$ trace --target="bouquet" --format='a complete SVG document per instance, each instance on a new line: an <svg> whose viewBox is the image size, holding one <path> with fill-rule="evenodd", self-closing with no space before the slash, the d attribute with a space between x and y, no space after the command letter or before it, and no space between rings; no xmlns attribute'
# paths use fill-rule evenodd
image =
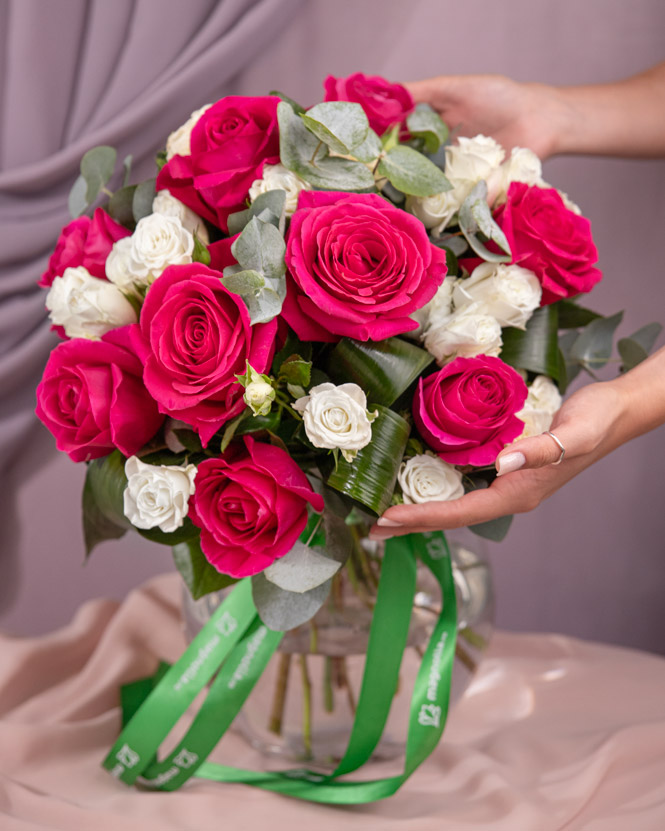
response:
<svg viewBox="0 0 665 831"><path fill-rule="evenodd" d="M544 182L539 159L524 147L506 151L482 135L448 144L448 128L428 105L415 106L405 87L358 74L325 80L325 101L306 109L279 92L256 98L228 97L198 110L167 139L155 179L130 185L130 157L117 173L115 150L100 146L87 152L69 199L74 220L64 228L42 279L50 318L62 341L52 352L37 394L37 414L72 460L88 464L82 514L88 553L100 540L122 536L129 529L173 548L175 562L194 597L238 584L190 649L188 661L169 670L170 696L184 707L218 669L210 694L223 687L238 699L226 704L231 719L284 632L309 620L324 603L347 563L364 554L355 543L369 521L392 504L454 499L491 481L495 456L508 442L547 430L567 385L582 368L591 372L608 361L619 314L605 319L576 302L601 279L589 222L569 198ZM413 561L421 557L443 588L444 607L421 667L427 689L414 693L405 772L397 783L339 783L336 777L353 769L346 757L331 778L304 771L244 778L206 763L207 743L183 745L159 765L145 742L145 719L155 719L157 686L111 752L106 766L119 778L172 789L194 774L247 782L320 801L366 801L391 794L435 745L445 723L447 673L455 647L455 599L443 534L390 540L380 579L394 583L377 602L369 650L396 652L368 681L375 708L389 708L413 597ZM644 329L623 343L624 366L640 359L653 332ZM506 531L509 518L477 527L478 533L498 540ZM368 757L382 730L381 718L375 734L356 755L356 768ZM370 549L370 570L380 557Z"/></svg>

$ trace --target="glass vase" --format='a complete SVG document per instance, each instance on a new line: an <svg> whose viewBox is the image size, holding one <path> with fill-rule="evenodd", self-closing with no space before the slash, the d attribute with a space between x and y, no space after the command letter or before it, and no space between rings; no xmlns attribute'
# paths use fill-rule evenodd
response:
<svg viewBox="0 0 665 831"><path fill-rule="evenodd" d="M310 768L330 773L344 754L352 727L361 681L380 569L382 545L361 537L347 565L334 578L330 597L310 621L286 633L279 647L232 726L256 749L282 763L306 763ZM491 575L484 542L466 529L446 533L450 547L458 610L458 635L452 680L451 706L459 699L468 685L490 637L493 620L493 595ZM404 752L411 692L420 660L439 614L441 601L438 583L426 567L419 563L412 618L398 686L386 728L372 758L383 761L397 758ZM183 613L186 638L193 638L230 589L224 590L194 601L185 587L183 591Z"/></svg>

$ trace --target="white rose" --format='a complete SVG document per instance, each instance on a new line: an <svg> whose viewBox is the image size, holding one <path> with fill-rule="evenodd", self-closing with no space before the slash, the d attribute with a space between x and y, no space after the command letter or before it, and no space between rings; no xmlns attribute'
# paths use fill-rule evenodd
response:
<svg viewBox="0 0 665 831"><path fill-rule="evenodd" d="M105 272L109 281L115 285L126 294L130 294L135 296L139 296L130 268L131 262L131 254L132 242L131 237L124 237L114 243L105 263Z"/></svg>
<svg viewBox="0 0 665 831"><path fill-rule="evenodd" d="M184 228L180 220L174 217L154 213L140 219L131 238L130 258L128 267L135 283L150 285L169 265L186 264L191 263L194 246L194 240L192 234Z"/></svg>
<svg viewBox="0 0 665 831"><path fill-rule="evenodd" d="M367 403L365 394L358 385L351 383L336 386L331 383L324 383L311 388L309 394L296 400L293 405L294 409L302 413L306 434L315 447L331 449L339 448L347 461L352 461L358 451L367 445L372 438L371 423L378 413L371 414L367 412Z"/></svg>
<svg viewBox="0 0 665 831"><path fill-rule="evenodd" d="M402 489L405 504L424 503L434 500L439 501L446 501L460 498L464 493L464 488L462 482L462 474L452 465L446 463L434 454L426 453L412 458L402 464L397 478Z"/></svg>
<svg viewBox="0 0 665 831"><path fill-rule="evenodd" d="M298 197L301 191L311 189L310 185L287 168L281 164L272 165L266 164L263 169L263 177L254 181L249 190L249 197L252 202L260 195L269 191L280 189L286 191L285 212L286 216L290 217L297 210Z"/></svg>
<svg viewBox="0 0 665 831"><path fill-rule="evenodd" d="M49 317L55 325L62 326L67 336L71 338L81 337L96 340L110 330L137 322L137 317L133 307L118 287L107 281L92 276L83 266L73 268L66 268L63 275L55 278L46 298L46 306L50 312Z"/></svg>
<svg viewBox="0 0 665 831"><path fill-rule="evenodd" d="M430 326L424 338L424 345L427 351L435 357L438 364L442 366L456 357L474 357L480 354L491 356L498 356L502 346L501 328L496 319L489 315L477 313L476 304L472 303L455 312L445 321L436 326Z"/></svg>
<svg viewBox="0 0 665 831"><path fill-rule="evenodd" d="M414 215L429 229L436 229L436 235L440 235L442 230L448 225L461 206L473 187L472 183L463 183L450 190L427 197L419 197L411 196L407 197L405 205L407 211Z"/></svg>
<svg viewBox="0 0 665 831"><path fill-rule="evenodd" d="M179 200L172 196L169 191L166 189L158 192L155 197L152 204L152 209L153 213L174 217L179 219L184 228L192 234L196 235L200 241L206 245L209 244L209 237L207 229L203 220L192 210Z"/></svg>
<svg viewBox="0 0 665 831"><path fill-rule="evenodd" d="M523 409L516 414L525 424L525 429L519 438L524 438L539 435L550 429L554 415L562 405L562 398L555 384L549 377L541 375L536 377L528 389L528 394Z"/></svg>
<svg viewBox="0 0 665 831"><path fill-rule="evenodd" d="M186 122L168 136L166 144L166 157L168 162L175 155L187 156L191 154L191 147L190 143L192 130L200 118L213 104L208 104L193 112L190 117Z"/></svg>
<svg viewBox="0 0 665 831"><path fill-rule="evenodd" d="M475 185L479 180L486 180L501 164L505 156L505 151L494 139L482 135L478 135L472 138L459 137L458 144L446 147L445 154L446 158L445 175L454 186L461 183L471 183Z"/></svg>
<svg viewBox="0 0 665 831"><path fill-rule="evenodd" d="M520 182L532 186L544 186L545 184L542 178L542 164L538 156L528 148L514 147L510 156L490 178L488 186L490 196L489 200L490 204L501 204L506 200L508 188L512 182Z"/></svg>
<svg viewBox="0 0 665 831"><path fill-rule="evenodd" d="M435 328L444 324L450 317L453 311L452 297L456 282L455 278L447 276L439 287L433 298L423 307L415 313L411 313L411 318L416 320L420 325L418 330L408 333L409 337L417 335L422 339L429 328Z"/></svg>
<svg viewBox="0 0 665 831"><path fill-rule="evenodd" d="M501 327L508 326L523 329L533 313L540 305L542 290L539 280L534 273L517 265L487 263L483 263L474 270L469 278L456 281L453 293L453 302L456 310L470 303L477 303L477 313L490 315L495 318Z"/></svg>
<svg viewBox="0 0 665 831"><path fill-rule="evenodd" d="M135 527L143 529L159 528L168 534L182 526L189 507L189 498L195 491L196 465L178 466L156 466L143 463L136 456L132 456L125 462L125 470L128 480L124 493L124 514Z"/></svg>

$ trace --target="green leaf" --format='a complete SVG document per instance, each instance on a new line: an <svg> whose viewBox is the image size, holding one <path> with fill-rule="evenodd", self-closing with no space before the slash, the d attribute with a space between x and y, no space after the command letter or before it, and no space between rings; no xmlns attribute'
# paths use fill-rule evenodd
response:
<svg viewBox="0 0 665 831"><path fill-rule="evenodd" d="M657 322L653 322L642 327L628 337L638 344L648 353L652 350L663 328L661 324Z"/></svg>
<svg viewBox="0 0 665 831"><path fill-rule="evenodd" d="M123 513L123 495L127 481L124 471L125 458L116 450L108 456L88 462L83 493L83 525L86 553L88 557L95 546L103 540L121 538L129 528L134 528Z"/></svg>
<svg viewBox="0 0 665 831"><path fill-rule="evenodd" d="M68 208L71 216L75 219L81 216L86 210L88 206L88 201L86 196L87 184L83 176L79 175L75 181L70 191L68 199Z"/></svg>
<svg viewBox="0 0 665 831"><path fill-rule="evenodd" d="M245 417L240 423L235 431L235 435L244 435L263 430L271 432L275 431L279 426L281 419L279 410L275 409L268 414L263 416L250 414L249 417Z"/></svg>
<svg viewBox="0 0 665 831"><path fill-rule="evenodd" d="M166 150L162 149L157 152L155 158L155 162L159 172L167 163L167 157Z"/></svg>
<svg viewBox="0 0 665 831"><path fill-rule="evenodd" d="M474 525L468 526L472 532L481 537L492 541L499 542L504 539L509 529L513 519L513 515L507 515L496 519Z"/></svg>
<svg viewBox="0 0 665 831"><path fill-rule="evenodd" d="M135 223L133 212L133 200L136 187L132 185L121 188L114 193L105 207L108 214L116 221L128 228L133 228Z"/></svg>
<svg viewBox="0 0 665 831"><path fill-rule="evenodd" d="M278 97L290 106L296 114L300 114L306 112L306 109L285 94L277 90L274 90L269 93L269 95Z"/></svg>
<svg viewBox="0 0 665 831"><path fill-rule="evenodd" d="M284 165L316 188L330 190L362 191L374 188L374 177L363 163L341 158L330 158L326 146L321 147L320 141L307 128L301 118L295 115L292 108L282 100L278 106L278 117L280 136L280 159Z"/></svg>
<svg viewBox="0 0 665 831"><path fill-rule="evenodd" d="M384 152L388 152L399 145L399 138L401 130L401 125L399 123L388 129L380 138Z"/></svg>
<svg viewBox="0 0 665 831"><path fill-rule="evenodd" d="M122 187L128 187L130 178L133 160L133 156L129 154L123 159L123 176Z"/></svg>
<svg viewBox="0 0 665 831"><path fill-rule="evenodd" d="M225 425L220 446L220 452L222 455L234 437L236 432L243 421L249 417L249 411L245 410Z"/></svg>
<svg viewBox="0 0 665 831"><path fill-rule="evenodd" d="M378 164L378 171L381 176L385 176L396 188L406 194L424 197L450 190L452 186L441 170L422 154L410 147L403 145L397 145L387 152Z"/></svg>
<svg viewBox="0 0 665 831"><path fill-rule="evenodd" d="M152 205L155 195L155 179L151 179L141 183L137 186L133 196L132 211L136 222L152 213Z"/></svg>
<svg viewBox="0 0 665 831"><path fill-rule="evenodd" d="M199 536L199 528L193 524L189 517L185 517L183 525L179 528L172 532L165 532L156 527L151 529L136 529L141 536L153 542L166 545L173 546L190 540Z"/></svg>
<svg viewBox="0 0 665 831"><path fill-rule="evenodd" d="M265 277L260 273L253 270L242 270L222 277L222 283L228 291L245 297L256 293L265 286Z"/></svg>
<svg viewBox="0 0 665 831"><path fill-rule="evenodd" d="M362 162L367 163L375 161L381 153L383 148L379 136L373 130L369 129L367 136L363 143L354 149L352 152L353 157Z"/></svg>
<svg viewBox="0 0 665 831"><path fill-rule="evenodd" d="M346 462L340 455L337 467L331 470L332 462L330 456L323 458L321 465L327 485L359 502L378 516L383 513L391 503L396 479L410 432L410 427L407 421L398 414L384 406L371 404L371 409L377 408L379 414L372 424L372 440L368 445L359 451L352 463Z"/></svg>
<svg viewBox="0 0 665 831"><path fill-rule="evenodd" d="M476 184L459 209L458 218L460 229L475 253L490 262L510 262L511 258L510 247L503 231L493 219L487 200L488 191L486 182L482 180ZM478 236L479 232L485 239L494 241L505 254L498 254L489 250Z"/></svg>
<svg viewBox="0 0 665 831"><path fill-rule="evenodd" d="M558 342L557 334L558 328L556 303L538 308L528 322L525 330L509 327L502 329L503 346L500 355L501 359L514 368L547 375L557 380L559 375Z"/></svg>
<svg viewBox="0 0 665 831"><path fill-rule="evenodd" d="M265 287L257 296L245 296L243 299L247 306L251 324L254 325L259 323L268 322L280 314L283 301L279 294L269 287Z"/></svg>
<svg viewBox="0 0 665 831"><path fill-rule="evenodd" d="M405 340L394 337L382 341L372 342L364 342L343 338L330 353L326 365L326 369L331 379L338 384L349 382L357 383L366 394L369 401L386 406L392 405L399 397L422 373L434 360L432 355L425 350Z"/></svg>
<svg viewBox="0 0 665 831"><path fill-rule="evenodd" d="M561 300L556 302L559 318L559 329L576 329L588 325L591 321L602 317L598 313L578 305L577 303L571 300Z"/></svg>
<svg viewBox="0 0 665 831"><path fill-rule="evenodd" d="M582 367L578 362L570 357L570 352L575 341L579 333L573 330L568 330L559 335L560 375L558 383L560 392L563 395L568 387L581 371ZM561 368L562 362L565 369L565 373L561 374Z"/></svg>
<svg viewBox="0 0 665 831"><path fill-rule="evenodd" d="M443 143L447 140L449 132L447 127L438 114L429 104L422 103L417 105L414 111L407 117L406 124L409 133L416 138L423 138L427 153L435 153Z"/></svg>
<svg viewBox="0 0 665 831"><path fill-rule="evenodd" d="M193 430L182 427L173 430L173 432L180 443L191 453L201 453L203 449L201 441L198 435Z"/></svg>
<svg viewBox="0 0 665 831"><path fill-rule="evenodd" d="M220 590L237 582L235 578L219 573L207 560L202 552L199 539L194 538L186 542L179 543L173 547L173 556L175 564L192 596L195 601L210 593Z"/></svg>
<svg viewBox="0 0 665 831"><path fill-rule="evenodd" d="M312 361L304 361L296 356L292 356L281 364L279 371L279 378L284 380L287 384L298 385L306 388L310 382L312 365Z"/></svg>
<svg viewBox="0 0 665 831"><path fill-rule="evenodd" d="M574 342L570 351L571 357L580 363L587 369L593 370L604 366L609 360L612 354L612 346L614 334L623 317L623 311L609 317L595 319L584 328Z"/></svg>
<svg viewBox="0 0 665 831"><path fill-rule="evenodd" d="M361 104L343 101L332 101L317 104L300 116L306 126L317 138L325 143L333 152L344 155L349 154L366 140L369 128L369 122Z"/></svg>
<svg viewBox="0 0 665 831"><path fill-rule="evenodd" d="M259 573L252 577L252 597L262 622L270 629L276 631L286 631L302 624L313 617L326 600L330 592L332 580L329 580L306 592L300 593L285 591L269 581L263 574Z"/></svg>
<svg viewBox="0 0 665 831"><path fill-rule="evenodd" d="M254 200L248 209L232 214L228 218L229 235L234 235L241 232L254 216L264 222L268 222L278 228L282 236L284 232L286 191L279 189L275 189L261 194Z"/></svg>
<svg viewBox="0 0 665 831"><path fill-rule="evenodd" d="M99 146L91 149L85 153L81 160L80 166L81 174L87 184L86 195L86 200L89 205L96 199L102 189L112 177L115 167L117 155L116 150L109 146Z"/></svg>
<svg viewBox="0 0 665 831"><path fill-rule="evenodd" d="M320 551L307 545L298 540L287 554L276 560L264 570L263 574L267 580L285 591L301 594L311 590L330 580L340 568L342 564L330 558Z"/></svg>
<svg viewBox="0 0 665 831"><path fill-rule="evenodd" d="M243 269L256 271L262 273L267 279L280 282L284 276L286 269L284 258L286 250L284 239L277 228L272 224L264 222L253 216L231 247L231 252Z"/></svg>
<svg viewBox="0 0 665 831"><path fill-rule="evenodd" d="M622 360L622 370L627 371L633 368L647 358L663 328L661 324L655 322L646 325L638 330L627 338L623 338L618 341L617 347Z"/></svg>

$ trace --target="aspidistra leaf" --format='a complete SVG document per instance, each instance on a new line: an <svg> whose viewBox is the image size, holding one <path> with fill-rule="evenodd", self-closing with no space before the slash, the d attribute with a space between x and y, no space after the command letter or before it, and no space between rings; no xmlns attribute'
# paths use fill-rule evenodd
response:
<svg viewBox="0 0 665 831"><path fill-rule="evenodd" d="M528 322L525 330L509 327L502 329L503 344L500 355L501 359L515 368L547 375L557 380L559 376L558 337L558 325L556 304L550 304L536 310Z"/></svg>

